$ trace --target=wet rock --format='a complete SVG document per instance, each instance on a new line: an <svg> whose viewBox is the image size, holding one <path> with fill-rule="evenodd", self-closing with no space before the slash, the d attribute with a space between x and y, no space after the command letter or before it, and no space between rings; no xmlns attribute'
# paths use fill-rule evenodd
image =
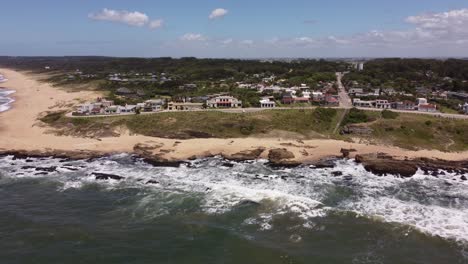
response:
<svg viewBox="0 0 468 264"><path fill-rule="evenodd" d="M40 172L33 174L36 176L44 175L48 175L48 173L46 172Z"/></svg>
<svg viewBox="0 0 468 264"><path fill-rule="evenodd" d="M322 159L314 163L314 167L318 169L329 168L333 168L335 167L335 163L336 159L334 158L330 158L328 159Z"/></svg>
<svg viewBox="0 0 468 264"><path fill-rule="evenodd" d="M185 161L171 161L166 159L162 159L158 158L155 156L156 157L152 157L144 158L143 161L155 167L174 167L176 168L181 166L182 165L189 165L189 163Z"/></svg>
<svg viewBox="0 0 468 264"><path fill-rule="evenodd" d="M269 151L268 157L269 161L269 165L273 167L296 167L301 165L301 163L293 160L296 156L291 152L286 149L273 149Z"/></svg>
<svg viewBox="0 0 468 264"><path fill-rule="evenodd" d="M466 176L462 176L459 178L463 181L467 181L468 180Z"/></svg>
<svg viewBox="0 0 468 264"><path fill-rule="evenodd" d="M256 207L260 205L260 203L250 200L242 200L244 201L240 201L236 206L237 207L249 207L254 206Z"/></svg>
<svg viewBox="0 0 468 264"><path fill-rule="evenodd" d="M79 168L68 166L62 166L63 169L66 169L72 171L78 171L79 169Z"/></svg>
<svg viewBox="0 0 468 264"><path fill-rule="evenodd" d="M26 170L31 169L35 169L35 167L33 166L22 166L21 169Z"/></svg>
<svg viewBox="0 0 468 264"><path fill-rule="evenodd" d="M101 173L93 172L92 175L94 175L97 181L98 180L107 180L111 179L116 180L120 180L124 179L124 177L112 174Z"/></svg>

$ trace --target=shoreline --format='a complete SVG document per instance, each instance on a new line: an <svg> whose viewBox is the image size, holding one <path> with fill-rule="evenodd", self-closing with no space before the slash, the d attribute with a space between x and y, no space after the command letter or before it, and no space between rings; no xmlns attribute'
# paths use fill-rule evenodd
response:
<svg viewBox="0 0 468 264"><path fill-rule="evenodd" d="M443 152L435 150L427 150L411 151L392 146L372 145L327 139L298 140L275 137L265 138L250 137L244 138L223 139L217 138L180 140L159 138L137 135L131 135L125 131L118 137L105 137L97 139L55 135L41 122L37 120L44 112L66 110L83 100L97 97L100 93L87 91L71 92L56 88L47 83L38 82L33 75L7 69L0 69L0 73L9 79L8 86L17 91L12 97L15 101L11 104L12 108L5 112L0 112L0 152L59 153L93 153L99 155L105 154L126 153L141 155L161 161L169 162L217 156L237 158L248 157L254 157L246 160L259 159L268 159L272 150L285 150L288 154L283 157L276 157L277 161L293 164L312 164L325 158L342 156L342 150L356 150L347 152L347 157L352 158L358 156L384 153L398 160L425 158L435 160L460 161L468 159L468 152ZM264 148L260 153L259 148Z"/></svg>

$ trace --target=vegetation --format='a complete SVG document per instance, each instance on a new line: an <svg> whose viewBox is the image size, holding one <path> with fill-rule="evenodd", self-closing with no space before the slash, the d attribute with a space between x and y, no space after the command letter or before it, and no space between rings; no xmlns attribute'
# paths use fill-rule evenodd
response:
<svg viewBox="0 0 468 264"><path fill-rule="evenodd" d="M380 119L369 126L373 129L372 140L375 142L385 143L408 149L437 149L443 151L461 151L468 150L468 122L461 120L446 119L422 115L406 114L401 114L397 119Z"/></svg>
<svg viewBox="0 0 468 264"><path fill-rule="evenodd" d="M463 91L468 92L468 83L464 81L468 80L468 61L459 59L438 60L436 59L406 59L393 58L389 59L378 59L366 62L364 71L354 71L344 77L343 82L350 84L355 81L361 86L376 87L390 87L402 91L414 93L416 87L442 88L440 89L455 91Z"/></svg>
<svg viewBox="0 0 468 264"><path fill-rule="evenodd" d="M342 124L344 125L351 124L360 123L364 123L368 122L370 118L369 118L368 114L364 111L356 108L352 108L349 112L345 117Z"/></svg>
<svg viewBox="0 0 468 264"><path fill-rule="evenodd" d="M399 117L399 114L396 112L395 112L388 110L383 110L381 114L382 118L387 119L395 119Z"/></svg>
<svg viewBox="0 0 468 264"><path fill-rule="evenodd" d="M144 115L120 116L101 118L67 118L61 113L51 113L41 120L58 129L58 133L64 134L89 136L93 133L110 135L121 127L125 127L133 133L149 136L171 138L201 138L206 137L233 138L268 134L277 131L293 132L304 138L325 137L331 134L336 124L339 110L320 108L313 110L270 110L252 113L241 113L235 114L216 111L198 112L178 112Z"/></svg>

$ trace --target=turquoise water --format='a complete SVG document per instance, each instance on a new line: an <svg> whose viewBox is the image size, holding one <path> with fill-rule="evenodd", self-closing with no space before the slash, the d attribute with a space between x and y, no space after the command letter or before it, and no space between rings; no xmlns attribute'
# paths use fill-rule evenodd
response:
<svg viewBox="0 0 468 264"><path fill-rule="evenodd" d="M447 175L444 179L420 175L412 179L399 179L392 176L376 177L351 161L338 161L334 169L302 168L275 170L261 162L235 163L215 158L195 161L177 168L151 166L131 156L118 155L90 161L71 161L56 159L15 159L11 156L0 158L0 263L468 263L465 253L467 234L468 186L453 175ZM119 180L97 180L93 172L110 173L123 177ZM343 176L332 176L333 171L343 171Z"/></svg>

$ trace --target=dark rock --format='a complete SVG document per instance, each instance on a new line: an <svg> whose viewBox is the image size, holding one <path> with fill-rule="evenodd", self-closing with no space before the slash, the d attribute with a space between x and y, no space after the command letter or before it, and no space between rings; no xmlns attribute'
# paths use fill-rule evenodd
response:
<svg viewBox="0 0 468 264"><path fill-rule="evenodd" d="M34 169L37 167L31 166L22 166L21 169L26 170L30 169Z"/></svg>
<svg viewBox="0 0 468 264"><path fill-rule="evenodd" d="M154 157L150 157L152 158L144 158L143 161L155 167L175 167L175 168L179 167L184 164L187 165L190 163L183 161L171 161L163 159L161 159Z"/></svg>
<svg viewBox="0 0 468 264"><path fill-rule="evenodd" d="M466 176L462 176L459 178L463 181L467 181L468 180Z"/></svg>
<svg viewBox="0 0 468 264"><path fill-rule="evenodd" d="M342 178L347 181L350 181L354 178L350 175L347 175Z"/></svg>
<svg viewBox="0 0 468 264"><path fill-rule="evenodd" d="M317 161L319 162L314 163L315 168L319 169L326 168L333 168L335 167L335 163L336 159L334 158L332 159L324 159Z"/></svg>
<svg viewBox="0 0 468 264"><path fill-rule="evenodd" d="M150 180L146 182L147 186L149 184L159 184L159 182L154 180Z"/></svg>
<svg viewBox="0 0 468 264"><path fill-rule="evenodd" d="M92 175L94 175L97 181L98 180L107 180L111 179L116 180L120 180L124 179L124 177L112 174L101 173L93 172Z"/></svg>
<svg viewBox="0 0 468 264"><path fill-rule="evenodd" d="M234 164L227 162L221 164L223 165L221 166L230 168L234 167Z"/></svg>
<svg viewBox="0 0 468 264"><path fill-rule="evenodd" d="M343 158L347 158L349 157L351 152L355 152L358 150L354 149L346 149L342 148L340 152L342 153Z"/></svg>
<svg viewBox="0 0 468 264"><path fill-rule="evenodd" d="M48 175L48 172L37 172L39 173L35 173L34 175Z"/></svg>
<svg viewBox="0 0 468 264"><path fill-rule="evenodd" d="M67 166L62 166L62 168L72 171L78 171L79 169L79 168Z"/></svg>
<svg viewBox="0 0 468 264"><path fill-rule="evenodd" d="M51 172L55 172L57 168L58 167L53 166L51 167L36 167L35 169L36 171Z"/></svg>
<svg viewBox="0 0 468 264"><path fill-rule="evenodd" d="M341 176L344 174L340 171L334 171L333 170L332 175L336 177Z"/></svg>

